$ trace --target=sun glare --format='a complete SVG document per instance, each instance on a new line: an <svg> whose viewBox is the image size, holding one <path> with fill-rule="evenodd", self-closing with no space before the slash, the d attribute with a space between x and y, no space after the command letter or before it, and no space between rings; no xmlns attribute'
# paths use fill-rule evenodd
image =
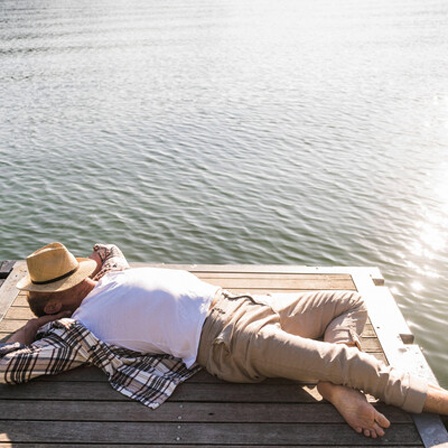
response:
<svg viewBox="0 0 448 448"><path fill-rule="evenodd" d="M445 259L448 247L448 177L445 173L448 166L439 166L436 173L433 173L432 180L433 184L432 191L431 200L428 200L425 206L426 210L420 215L420 219L416 224L414 239L410 248L411 252L408 262L414 266L415 271L426 277L440 278L445 264L440 261ZM411 285L414 292L420 290L420 286L417 280L415 283Z"/></svg>

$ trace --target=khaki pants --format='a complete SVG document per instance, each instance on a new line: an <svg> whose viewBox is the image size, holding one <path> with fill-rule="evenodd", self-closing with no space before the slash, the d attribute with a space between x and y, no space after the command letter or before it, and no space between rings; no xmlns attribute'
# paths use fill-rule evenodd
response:
<svg viewBox="0 0 448 448"><path fill-rule="evenodd" d="M275 294L271 296L245 296L239 298L223 292L209 312L203 327L197 362L218 378L232 382L257 382L271 377L279 377L301 381L327 381L361 390L391 404L412 412L421 412L426 395L427 385L425 381L388 366L360 350L359 336L365 324L367 313L361 297L358 293L350 291L317 291L297 294Z"/></svg>

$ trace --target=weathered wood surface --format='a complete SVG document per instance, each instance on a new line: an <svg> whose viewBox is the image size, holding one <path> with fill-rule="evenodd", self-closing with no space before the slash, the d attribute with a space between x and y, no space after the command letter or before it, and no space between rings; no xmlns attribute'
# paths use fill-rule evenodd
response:
<svg viewBox="0 0 448 448"><path fill-rule="evenodd" d="M94 368L83 368L52 377L43 377L21 386L0 386L0 447L28 447L61 446L66 448L78 446L107 447L115 445L130 447L138 446L183 447L190 446L213 447L302 447L306 446L325 447L397 446L420 447L424 446L414 421L407 413L380 403L375 404L393 423L382 440L371 440L357 434L348 427L333 407L321 399L314 386L279 380L268 380L261 384L225 384L202 371L180 386L166 403L154 412L112 390L101 372ZM369 307L375 301L373 291L384 288L381 275L374 269L321 269L286 266L162 266L188 269L205 280L235 291L246 291L254 293L281 292L322 289L361 289L368 295ZM0 338L5 338L32 317L23 295L18 293L13 286L24 272L23 262L16 265L0 291L0 311L4 310L0 327ZM363 336L364 350L386 360L377 336L382 329L377 316L366 327ZM408 343L410 337L404 321L399 321L400 331Z"/></svg>

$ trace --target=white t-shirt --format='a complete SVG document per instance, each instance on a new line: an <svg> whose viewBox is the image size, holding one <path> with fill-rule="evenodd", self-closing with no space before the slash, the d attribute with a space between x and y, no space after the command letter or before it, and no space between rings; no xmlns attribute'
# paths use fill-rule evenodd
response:
<svg viewBox="0 0 448 448"><path fill-rule="evenodd" d="M183 360L187 367L191 367L196 359L202 329L210 304L219 288L202 281L188 271L153 268L136 268L122 271L109 273L101 279L75 312L72 317L79 321L104 342L123 347L143 353L160 354L170 354Z"/></svg>

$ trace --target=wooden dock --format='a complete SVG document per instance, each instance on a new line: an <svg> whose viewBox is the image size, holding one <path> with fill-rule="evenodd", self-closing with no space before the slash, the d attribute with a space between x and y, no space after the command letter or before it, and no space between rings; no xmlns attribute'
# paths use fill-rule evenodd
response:
<svg viewBox="0 0 448 448"><path fill-rule="evenodd" d="M20 386L0 386L0 447L70 447L153 446L169 448L203 447L360 447L369 446L448 447L448 434L440 418L434 415L413 416L378 402L374 405L393 422L384 438L373 440L357 434L347 426L334 408L320 397L314 385L281 380L268 380L260 384L233 384L221 382L203 371L178 387L172 397L157 410L151 410L115 392L98 369L87 367L50 377L42 377ZM163 267L188 269L202 279L233 291L258 293L329 289L359 290L367 302L370 320L363 334L363 349L392 364L405 366L429 378L433 376L404 320L379 271L374 268L314 268L295 266L162 265ZM27 271L25 262L3 262L0 266L0 340L4 340L32 316L25 299L15 288L16 281Z"/></svg>

